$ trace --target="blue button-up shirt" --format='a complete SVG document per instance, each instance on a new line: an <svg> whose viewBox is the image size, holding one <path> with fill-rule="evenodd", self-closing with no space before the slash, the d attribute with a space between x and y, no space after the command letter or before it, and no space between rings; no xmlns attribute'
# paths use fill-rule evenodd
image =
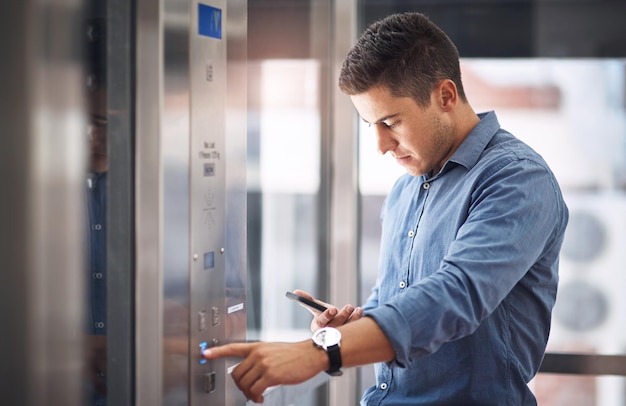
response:
<svg viewBox="0 0 626 406"><path fill-rule="evenodd" d="M368 389L363 396L362 405L491 405L504 406L536 405L536 400L527 384L536 373L543 358L550 328L551 312L555 302L558 278L558 258L568 217L568 212L555 177L541 157L529 147L501 128L494 112L480 115L480 122L435 177L406 175L400 177L387 197L381 213L382 237L378 280L364 308L366 315L375 319L390 341L397 355L392 362L376 364L376 386Z"/></svg>

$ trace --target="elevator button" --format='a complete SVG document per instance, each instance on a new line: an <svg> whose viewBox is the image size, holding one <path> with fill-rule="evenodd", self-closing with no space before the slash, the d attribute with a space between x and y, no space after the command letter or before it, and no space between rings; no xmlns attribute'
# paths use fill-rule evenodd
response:
<svg viewBox="0 0 626 406"><path fill-rule="evenodd" d="M209 252L204 253L204 269L210 269L214 268L215 264L214 256L215 258L215 256L213 251Z"/></svg>
<svg viewBox="0 0 626 406"><path fill-rule="evenodd" d="M204 349L205 350L206 350L208 346L207 342L201 342L199 345L200 359L199 364L201 364L202 365L207 363L207 361L203 356Z"/></svg>
<svg viewBox="0 0 626 406"><path fill-rule="evenodd" d="M209 393L214 392L216 388L216 374L215 372L212 372L204 374L203 379L203 388L204 392Z"/></svg>
<svg viewBox="0 0 626 406"><path fill-rule="evenodd" d="M207 312L205 311L202 311L198 312L198 331L202 331L206 330L207 326Z"/></svg>
<svg viewBox="0 0 626 406"><path fill-rule="evenodd" d="M220 324L219 311L220 310L216 307L212 307L212 325L215 326Z"/></svg>

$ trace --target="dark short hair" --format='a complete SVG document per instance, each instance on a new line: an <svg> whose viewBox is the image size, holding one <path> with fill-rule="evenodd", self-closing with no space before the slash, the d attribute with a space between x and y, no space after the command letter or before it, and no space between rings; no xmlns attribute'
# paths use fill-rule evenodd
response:
<svg viewBox="0 0 626 406"><path fill-rule="evenodd" d="M424 15L419 13L401 13L391 15L370 25L346 56L339 77L339 87L346 95L357 95L377 86L386 86L395 97L411 97L421 106L428 106L430 102L430 93L441 80L450 79L456 84L460 99L466 101L461 79L459 56L457 48L448 36L436 25Z"/></svg>

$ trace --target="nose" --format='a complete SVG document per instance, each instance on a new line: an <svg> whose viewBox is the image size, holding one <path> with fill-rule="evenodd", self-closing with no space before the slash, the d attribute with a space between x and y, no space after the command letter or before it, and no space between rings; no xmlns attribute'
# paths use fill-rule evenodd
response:
<svg viewBox="0 0 626 406"><path fill-rule="evenodd" d="M380 154L383 155L392 150L395 149L398 144L396 140L390 134L388 129L378 125L374 126L374 130L377 142L377 149Z"/></svg>

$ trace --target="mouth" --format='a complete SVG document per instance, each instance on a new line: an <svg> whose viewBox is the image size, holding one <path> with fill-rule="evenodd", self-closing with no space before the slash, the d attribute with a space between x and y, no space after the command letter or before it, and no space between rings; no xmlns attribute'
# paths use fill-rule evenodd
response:
<svg viewBox="0 0 626 406"><path fill-rule="evenodd" d="M410 159L410 156L406 156L402 157L396 157L395 159L398 164L403 165L407 163Z"/></svg>

